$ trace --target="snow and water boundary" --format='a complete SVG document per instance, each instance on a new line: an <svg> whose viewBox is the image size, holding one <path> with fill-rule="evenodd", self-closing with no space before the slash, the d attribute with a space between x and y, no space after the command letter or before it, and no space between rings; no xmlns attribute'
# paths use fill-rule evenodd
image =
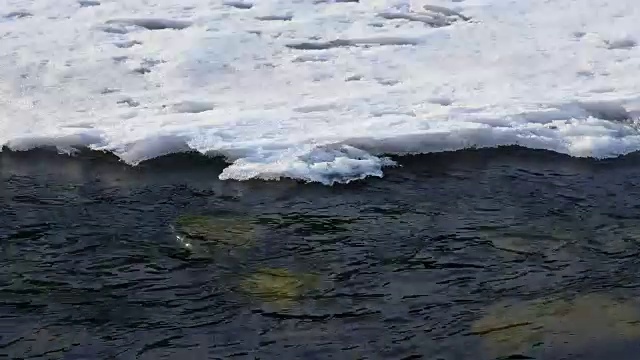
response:
<svg viewBox="0 0 640 360"><path fill-rule="evenodd" d="M137 1L123 5L113 1L10 1L12 7L0 23L3 45L10 49L0 57L0 144L14 151L50 145L70 154L75 146L111 152L130 165L171 153L192 151L226 158L231 164L219 175L223 179L274 179L286 177L329 184L383 175L383 168L394 164L385 154L413 154L510 145L549 150L577 157L609 158L640 151L640 135L638 131L640 55L635 37L640 10L630 1L585 0L561 2L530 1L526 4L499 0L449 2L369 1L259 1L251 2L169 1L150 6Z"/></svg>

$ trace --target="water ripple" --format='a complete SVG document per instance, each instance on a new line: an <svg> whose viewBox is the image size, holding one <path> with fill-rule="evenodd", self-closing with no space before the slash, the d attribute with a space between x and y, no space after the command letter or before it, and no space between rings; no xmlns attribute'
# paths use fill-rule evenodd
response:
<svg viewBox="0 0 640 360"><path fill-rule="evenodd" d="M105 358L128 359L326 357L418 359L633 358L640 334L633 322L640 307L635 301L640 292L638 253L640 205L637 186L639 158L598 162L529 151L485 150L398 158L403 167L390 169L385 179L371 179L355 184L329 187L286 180L279 182L222 182L216 179L221 167L199 158L162 159L133 169L89 154L67 159L38 152L22 154L3 153L0 198L0 350L11 358ZM602 340L586 342L584 338L596 334ZM179 220L191 215L191 223ZM186 223L200 228L184 229Z"/></svg>

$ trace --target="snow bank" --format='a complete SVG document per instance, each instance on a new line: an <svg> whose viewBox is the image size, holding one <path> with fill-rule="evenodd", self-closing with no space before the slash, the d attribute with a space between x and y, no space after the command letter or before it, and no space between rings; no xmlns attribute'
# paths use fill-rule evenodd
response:
<svg viewBox="0 0 640 360"><path fill-rule="evenodd" d="M640 150L640 134L636 125L640 108L640 48L638 44L640 9L635 0L506 1L502 0L430 1L389 0L351 1L312 0L210 1L201 0L131 1L10 0L0 10L0 145L20 151L51 144L68 153L77 145L112 152L131 165L172 152L194 151L225 156L232 163L221 175L221 179L276 179L283 176L329 184L382 175L382 167L394 164L381 153L419 153L514 144L584 157L611 157Z"/></svg>

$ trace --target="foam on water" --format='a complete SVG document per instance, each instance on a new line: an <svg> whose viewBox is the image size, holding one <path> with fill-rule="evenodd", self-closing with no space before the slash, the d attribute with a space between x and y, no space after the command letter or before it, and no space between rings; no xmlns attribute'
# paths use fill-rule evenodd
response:
<svg viewBox="0 0 640 360"><path fill-rule="evenodd" d="M507 1L503 0L428 1L390 0L268 0L208 1L202 0L132 1L7 0L0 11L0 145L19 151L50 144L67 153L80 146L112 152L131 165L172 152L194 151L225 156L231 163L220 178L236 179L289 177L329 183L382 175L382 168L394 163L380 155L388 153L417 153L514 144L584 157L611 157L640 150L640 134L636 124L640 107L640 49L638 42L640 10L636 0Z"/></svg>

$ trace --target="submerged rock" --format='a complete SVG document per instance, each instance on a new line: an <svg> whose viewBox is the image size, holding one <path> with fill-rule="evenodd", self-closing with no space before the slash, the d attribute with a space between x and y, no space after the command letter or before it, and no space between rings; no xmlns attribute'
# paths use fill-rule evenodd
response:
<svg viewBox="0 0 640 360"><path fill-rule="evenodd" d="M241 282L240 287L243 291L249 295L269 303L280 304L286 304L294 301L302 296L306 292L319 286L319 277L314 274L295 274L286 269L278 268L262 269L249 276Z"/></svg>
<svg viewBox="0 0 640 360"><path fill-rule="evenodd" d="M194 252L214 252L216 248L225 247L247 247L253 245L257 232L257 228L251 219L238 216L215 216L185 215L180 217L176 220L175 227L178 242L182 244L184 248Z"/></svg>
<svg viewBox="0 0 640 360"><path fill-rule="evenodd" d="M536 351L565 349L573 351L590 347L598 342L611 343L640 338L640 305L630 301L618 301L605 295L591 294L568 300L537 300L515 304L499 303L487 309L484 316L472 325L472 333L481 337L492 356L499 357L521 355L531 355Z"/></svg>
<svg viewBox="0 0 640 360"><path fill-rule="evenodd" d="M583 239L584 235L580 229L570 229L553 226L535 225L527 225L525 226L514 226L507 228L493 229L489 228L478 230L478 236L489 243L491 247L495 249L497 254L507 260L511 260L520 256L540 256L549 259L563 259L572 256L573 249L572 244L579 239Z"/></svg>

